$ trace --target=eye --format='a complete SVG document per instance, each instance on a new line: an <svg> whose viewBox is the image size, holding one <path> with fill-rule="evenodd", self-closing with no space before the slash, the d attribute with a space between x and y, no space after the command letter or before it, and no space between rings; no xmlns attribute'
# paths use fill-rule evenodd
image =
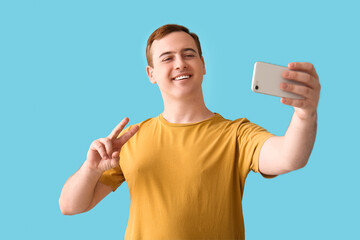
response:
<svg viewBox="0 0 360 240"><path fill-rule="evenodd" d="M171 57L167 57L167 58L162 59L162 62L167 62L171 60Z"/></svg>
<svg viewBox="0 0 360 240"><path fill-rule="evenodd" d="M193 54L186 54L185 57L190 58L195 57L195 55Z"/></svg>

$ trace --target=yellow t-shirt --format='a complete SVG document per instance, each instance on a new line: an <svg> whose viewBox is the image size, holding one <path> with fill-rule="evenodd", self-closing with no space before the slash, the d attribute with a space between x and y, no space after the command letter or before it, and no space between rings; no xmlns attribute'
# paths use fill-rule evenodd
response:
<svg viewBox="0 0 360 240"><path fill-rule="evenodd" d="M124 239L148 239L152 240L167 239L244 239L244 224L242 210L242 196L246 177L250 170L258 172L258 161L260 150L264 142L273 135L257 125L243 118L232 121L223 118L220 114L216 113L212 118L196 123L180 124L167 122L161 114L157 117L148 119L138 124L140 127L137 133L122 147L120 155L120 166L104 172L99 181L110 186L115 191L123 181L127 182L131 199L129 219ZM125 132L133 126L130 126L122 132Z"/></svg>

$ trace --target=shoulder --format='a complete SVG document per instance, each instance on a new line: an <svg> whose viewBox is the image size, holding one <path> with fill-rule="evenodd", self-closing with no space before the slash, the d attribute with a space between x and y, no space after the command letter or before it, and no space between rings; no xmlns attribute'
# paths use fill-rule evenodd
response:
<svg viewBox="0 0 360 240"><path fill-rule="evenodd" d="M267 130L255 123L250 121L250 120L245 117L234 119L236 120L231 120L224 118L221 115L221 118L219 118L219 124L220 124L226 129L233 131L235 131L238 136L250 133L258 133L267 132Z"/></svg>
<svg viewBox="0 0 360 240"><path fill-rule="evenodd" d="M123 134L124 133L128 131L135 126L139 126L139 129L135 135L139 135L140 132L149 131L149 129L153 129L156 126L157 122L157 117L151 117L153 118L149 118L140 122L135 123L130 125L123 130Z"/></svg>
<svg viewBox="0 0 360 240"><path fill-rule="evenodd" d="M149 118L145 120L134 124L129 125L123 129L119 135L117 136L119 137L130 130L131 129L135 126L139 125L138 126L140 127L139 130L143 127L146 126L150 126L148 125L154 122L154 118Z"/></svg>
<svg viewBox="0 0 360 240"><path fill-rule="evenodd" d="M234 120L232 120L225 118L219 114L218 115L217 117L211 124L210 130L211 129L217 130L216 131L229 136L231 135L232 136L238 135L238 133L240 126L247 126L245 125L249 123L249 120L246 118L238 118Z"/></svg>
<svg viewBox="0 0 360 240"><path fill-rule="evenodd" d="M156 118L158 117L151 117L153 118L149 118L136 124L135 124L131 126L139 125L139 127L146 126L150 126L156 123Z"/></svg>
<svg viewBox="0 0 360 240"><path fill-rule="evenodd" d="M218 113L219 117L215 120L217 120L216 123L217 124L224 126L226 128L236 128L236 130L239 126L247 124L251 122L246 118L238 118L234 120L232 120L225 118L219 114Z"/></svg>

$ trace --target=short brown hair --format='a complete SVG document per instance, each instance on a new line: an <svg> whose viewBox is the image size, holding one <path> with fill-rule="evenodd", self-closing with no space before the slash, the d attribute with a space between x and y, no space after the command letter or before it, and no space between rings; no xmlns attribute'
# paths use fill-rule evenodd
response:
<svg viewBox="0 0 360 240"><path fill-rule="evenodd" d="M150 36L147 41L146 54L147 61L149 66L153 67L152 55L150 50L151 50L152 43L156 40L160 40L161 39L167 35L173 32L177 32L182 31L188 34L194 39L199 52L199 56L202 57L202 54L200 42L198 36L194 33L190 32L189 29L183 26L174 24L168 24L162 26L154 31Z"/></svg>

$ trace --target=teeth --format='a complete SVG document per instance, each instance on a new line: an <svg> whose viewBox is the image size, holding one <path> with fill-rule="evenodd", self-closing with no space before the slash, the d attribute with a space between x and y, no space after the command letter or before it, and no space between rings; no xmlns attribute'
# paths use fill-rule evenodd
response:
<svg viewBox="0 0 360 240"><path fill-rule="evenodd" d="M181 75L183 76L176 77L175 80L177 80L186 79L190 77L189 75Z"/></svg>

